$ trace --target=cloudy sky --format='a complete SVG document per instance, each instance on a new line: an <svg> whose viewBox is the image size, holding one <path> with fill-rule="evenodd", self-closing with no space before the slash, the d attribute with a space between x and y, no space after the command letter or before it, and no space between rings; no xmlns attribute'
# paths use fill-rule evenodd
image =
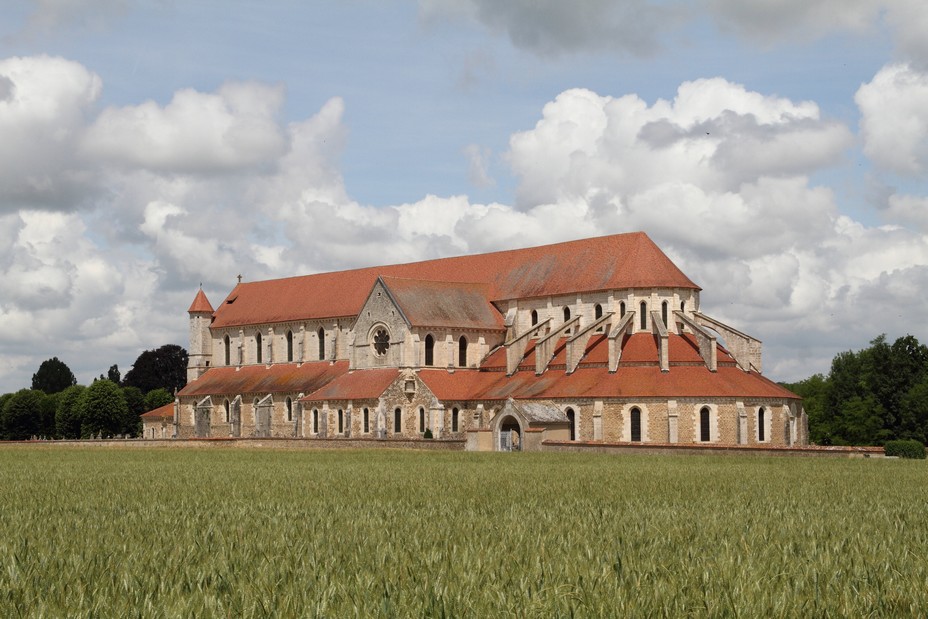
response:
<svg viewBox="0 0 928 619"><path fill-rule="evenodd" d="M187 308L200 283L216 305L241 275L250 280L531 245L643 229L703 288L702 309L765 341L765 374L787 381L826 371L835 352L862 347L880 333L928 338L928 17L921 0L784 0L748 3L737 0L457 0L304 2L296 0L8 0L0 17L0 393L27 387L42 360L58 355L84 384L116 362L124 373L142 350L168 343L187 345Z"/></svg>

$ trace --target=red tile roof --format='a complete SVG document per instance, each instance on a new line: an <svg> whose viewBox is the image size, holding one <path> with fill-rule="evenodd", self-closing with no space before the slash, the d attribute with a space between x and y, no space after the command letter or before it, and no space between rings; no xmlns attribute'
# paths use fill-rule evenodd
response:
<svg viewBox="0 0 928 619"><path fill-rule="evenodd" d="M212 314L214 310L201 287L187 312L190 313L208 313Z"/></svg>
<svg viewBox="0 0 928 619"><path fill-rule="evenodd" d="M605 398L633 399L658 397L671 399L690 397L784 398L799 399L795 394L754 372L748 373L734 367L721 367L715 373L702 366L677 366L664 373L655 365L625 367L612 374L602 367L582 367L570 375L558 370L549 370L539 377L532 372L521 371L510 377L498 372L484 372L477 370L449 372L441 370L421 370L418 375L434 394L444 401L526 399Z"/></svg>
<svg viewBox="0 0 928 619"><path fill-rule="evenodd" d="M645 233L639 232L593 238L544 246L402 264L238 284L215 312L214 327L353 316L357 315L378 276L462 283L482 282L488 286L488 301L500 301L509 299L632 288L664 287L698 289L696 285L672 263Z"/></svg>
<svg viewBox="0 0 928 619"><path fill-rule="evenodd" d="M139 416L144 420L151 421L161 420L167 418L173 418L174 412L174 404L173 402L147 412Z"/></svg>
<svg viewBox="0 0 928 619"><path fill-rule="evenodd" d="M505 330L500 312L496 310L488 300L489 288L488 284L427 281L384 276L382 280L413 327L446 327L469 328L484 330Z"/></svg>
<svg viewBox="0 0 928 619"><path fill-rule="evenodd" d="M243 394L248 393L274 393L293 392L312 393L348 371L348 361L328 362L319 362L276 364L269 367L262 365L242 366L239 370L235 367L212 367L196 380L188 383L179 393L180 396L194 396Z"/></svg>
<svg viewBox="0 0 928 619"><path fill-rule="evenodd" d="M383 393L399 376L399 369L367 369L351 371L340 376L321 388L301 399L304 402L319 402L327 400L367 400L379 398Z"/></svg>

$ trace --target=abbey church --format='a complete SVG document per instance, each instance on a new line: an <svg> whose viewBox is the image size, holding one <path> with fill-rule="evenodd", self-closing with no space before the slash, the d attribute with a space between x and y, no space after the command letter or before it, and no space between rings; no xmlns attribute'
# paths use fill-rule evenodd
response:
<svg viewBox="0 0 928 619"><path fill-rule="evenodd" d="M807 444L807 420L800 398L762 375L761 342L701 311L700 290L644 233L628 233L523 249L238 284L215 309L201 289L189 309L189 383L178 395L171 416L144 418L145 438L218 438L239 437L407 441L456 439L471 450L539 450L546 444L567 442L793 446Z"/></svg>

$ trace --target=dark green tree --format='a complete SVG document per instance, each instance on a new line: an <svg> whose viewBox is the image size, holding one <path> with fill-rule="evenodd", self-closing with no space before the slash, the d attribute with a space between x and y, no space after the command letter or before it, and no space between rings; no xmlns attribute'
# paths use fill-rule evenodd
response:
<svg viewBox="0 0 928 619"><path fill-rule="evenodd" d="M148 392L145 397L145 411L150 411L173 402L174 398L170 392L162 388L158 388Z"/></svg>
<svg viewBox="0 0 928 619"><path fill-rule="evenodd" d="M84 390L79 397L77 406L79 415L82 421L81 430L81 436L86 438L98 436L110 438L122 432L128 413L128 406L122 389L112 381L106 380L97 380Z"/></svg>
<svg viewBox="0 0 928 619"><path fill-rule="evenodd" d="M186 372L188 357L186 350L179 346L170 344L154 350L147 350L140 354L131 368L126 374L123 381L124 385L137 387L144 393L159 388L165 388L170 394L182 388L186 383Z"/></svg>
<svg viewBox="0 0 928 619"><path fill-rule="evenodd" d="M68 366L56 357L43 361L38 370L32 377L32 389L42 391L45 393L56 393L62 391L68 387L77 384L76 378Z"/></svg>
<svg viewBox="0 0 928 619"><path fill-rule="evenodd" d="M42 391L36 390L23 389L13 394L4 404L0 426L2 426L3 437L7 440L26 440L39 435L41 428L42 409L45 395Z"/></svg>
<svg viewBox="0 0 928 619"><path fill-rule="evenodd" d="M113 364L109 369L107 373L107 379L117 384L120 384L121 378L121 374L117 364Z"/></svg>
<svg viewBox="0 0 928 619"><path fill-rule="evenodd" d="M76 439L81 437L81 429L82 421L77 404L81 394L87 388L80 385L74 385L61 392L58 399L55 418L56 432L59 437L69 439Z"/></svg>
<svg viewBox="0 0 928 619"><path fill-rule="evenodd" d="M145 397L137 387L127 386L122 388L127 405L127 413L124 419L120 433L132 436L138 436L141 432L141 422L140 415L147 411L146 406Z"/></svg>
<svg viewBox="0 0 928 619"><path fill-rule="evenodd" d="M786 388L803 398L803 405L808 416L810 439L814 444L825 445L832 444L832 433L831 420L826 413L828 381L822 374L816 374L804 380L796 383L784 383Z"/></svg>

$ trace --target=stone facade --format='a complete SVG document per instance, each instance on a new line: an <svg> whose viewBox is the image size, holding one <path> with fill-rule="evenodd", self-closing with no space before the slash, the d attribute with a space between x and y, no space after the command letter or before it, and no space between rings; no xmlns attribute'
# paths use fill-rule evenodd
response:
<svg viewBox="0 0 928 619"><path fill-rule="evenodd" d="M800 398L761 377L761 342L701 312L700 291L644 236L639 234L591 239L542 248L239 285L215 311L200 290L189 312L190 348L189 384L179 395L173 419L145 422L146 438L278 438L396 440L456 439L474 448L541 448L545 441L571 441L604 445L634 443L787 447L807 444L806 418ZM277 294L294 304L270 309L266 300ZM586 252L601 263L577 261Z"/></svg>

